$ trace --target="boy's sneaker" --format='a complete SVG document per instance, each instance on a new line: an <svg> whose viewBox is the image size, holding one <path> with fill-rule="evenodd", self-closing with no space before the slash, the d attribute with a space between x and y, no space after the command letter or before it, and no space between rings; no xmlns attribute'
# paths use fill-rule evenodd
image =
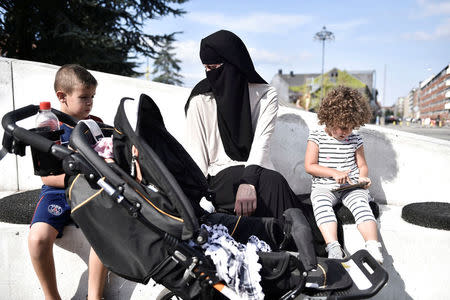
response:
<svg viewBox="0 0 450 300"><path fill-rule="evenodd" d="M374 240L370 240L366 242L366 249L371 255L378 263L382 264L384 260L383 256L381 252L381 248L382 246L380 242Z"/></svg>
<svg viewBox="0 0 450 300"><path fill-rule="evenodd" d="M342 259L346 256L345 255L338 241L335 241L328 244L327 243L326 250L328 254L328 258L337 259Z"/></svg>

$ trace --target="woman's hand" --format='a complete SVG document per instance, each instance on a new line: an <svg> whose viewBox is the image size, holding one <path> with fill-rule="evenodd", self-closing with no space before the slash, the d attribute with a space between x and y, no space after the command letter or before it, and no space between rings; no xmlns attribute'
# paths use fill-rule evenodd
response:
<svg viewBox="0 0 450 300"><path fill-rule="evenodd" d="M367 177L359 177L358 182L361 183L368 183L363 187L367 189L369 186L370 188L371 183L371 179Z"/></svg>
<svg viewBox="0 0 450 300"><path fill-rule="evenodd" d="M236 192L235 211L236 215L241 216L251 216L256 209L257 203L256 191L254 186L250 184L243 184L245 183L241 184L240 183L237 193Z"/></svg>
<svg viewBox="0 0 450 300"><path fill-rule="evenodd" d="M352 183L348 175L348 174L350 170L341 171L335 170L334 169L333 177L335 181L339 184L345 184L347 181L350 185Z"/></svg>

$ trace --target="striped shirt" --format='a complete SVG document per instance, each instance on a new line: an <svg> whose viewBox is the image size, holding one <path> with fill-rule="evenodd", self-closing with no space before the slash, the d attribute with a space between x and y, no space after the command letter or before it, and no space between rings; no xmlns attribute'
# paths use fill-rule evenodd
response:
<svg viewBox="0 0 450 300"><path fill-rule="evenodd" d="M325 167L336 169L340 171L350 170L349 175L350 178L353 183L357 183L359 176L359 170L357 166L355 152L364 144L360 135L352 132L345 140L340 141L328 135L323 128L311 131L308 140L313 142L319 146L318 164ZM312 188L320 187L329 189L333 189L339 187L339 184L331 177L319 177L313 176L312 183Z"/></svg>

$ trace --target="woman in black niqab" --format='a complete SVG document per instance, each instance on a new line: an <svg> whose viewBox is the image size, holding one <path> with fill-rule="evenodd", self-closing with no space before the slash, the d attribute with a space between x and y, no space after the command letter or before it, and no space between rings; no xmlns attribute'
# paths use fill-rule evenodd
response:
<svg viewBox="0 0 450 300"><path fill-rule="evenodd" d="M187 142L207 177L209 189L216 194L213 204L217 211L246 216L273 217L281 218L285 210L298 205L298 199L283 176L274 170L269 155L269 139L274 129L278 104L275 89L267 84L256 71L246 47L240 38L228 31L221 30L202 39L200 47L200 57L207 70L206 77L195 86L185 106L188 127L192 135ZM191 104L193 110L188 110L191 99L198 95L200 96L196 102ZM216 111L216 116L207 115Z"/></svg>
<svg viewBox="0 0 450 300"><path fill-rule="evenodd" d="M266 83L266 81L256 72L248 51L245 45L240 38L233 33L225 30L221 30L202 39L200 47L200 56L202 63L206 65L213 64L222 64L220 67L206 72L206 78L197 84L192 91L186 104L185 111L188 109L190 100L194 96L208 92L212 92L216 100L218 125L220 134L225 151L230 158L237 161L247 161L253 140L253 129L252 127L248 85L250 83Z"/></svg>

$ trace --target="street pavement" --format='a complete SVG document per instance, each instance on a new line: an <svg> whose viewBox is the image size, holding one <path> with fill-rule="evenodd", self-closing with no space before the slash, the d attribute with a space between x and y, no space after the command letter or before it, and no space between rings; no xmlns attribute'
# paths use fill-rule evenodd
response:
<svg viewBox="0 0 450 300"><path fill-rule="evenodd" d="M390 124L380 125L381 126L388 128L407 132L421 135L434 138L450 141L450 127L449 125L441 127L437 127L423 126L417 123L409 123L408 127L404 122L402 125L389 123ZM282 102L281 105L283 106L292 107L298 109L294 103L288 103Z"/></svg>
<svg viewBox="0 0 450 300"><path fill-rule="evenodd" d="M449 126L439 127L429 127L421 126L417 124L412 124L408 126L404 125L400 125L386 124L388 125L384 125L384 127L388 128L417 134L426 136L445 140L450 141L450 128Z"/></svg>

